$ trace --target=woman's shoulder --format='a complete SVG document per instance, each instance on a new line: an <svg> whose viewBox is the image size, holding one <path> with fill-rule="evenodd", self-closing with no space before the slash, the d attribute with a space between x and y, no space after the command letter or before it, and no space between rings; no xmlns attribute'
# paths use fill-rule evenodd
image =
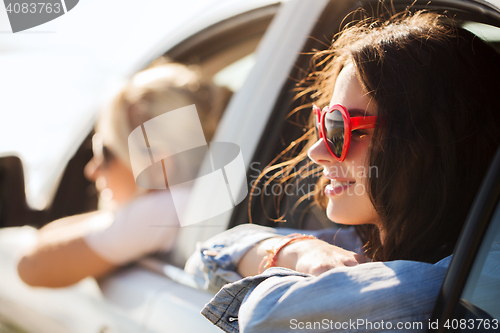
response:
<svg viewBox="0 0 500 333"><path fill-rule="evenodd" d="M231 308L235 308L231 316L238 318L239 325L249 331L289 332L293 320L297 323L303 322L338 323L347 322L353 318L361 319L372 322L390 322L394 324L399 321L424 321L429 317L446 272L446 266L410 261L394 261L392 262L376 262L363 264L353 267L344 267L331 270L317 277L310 276L283 268L270 268L260 275L247 278L225 286L202 312L208 319L224 321L227 316L217 317L216 309L227 308L226 302L231 302ZM385 311L376 311L382 307Z"/></svg>

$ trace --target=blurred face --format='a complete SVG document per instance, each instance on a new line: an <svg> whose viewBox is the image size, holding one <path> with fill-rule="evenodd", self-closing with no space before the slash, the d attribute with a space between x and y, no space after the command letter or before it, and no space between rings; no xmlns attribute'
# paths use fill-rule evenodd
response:
<svg viewBox="0 0 500 333"><path fill-rule="evenodd" d="M130 169L123 164L119 159L112 155L110 151L103 145L99 134L96 134L93 139L93 149L94 157L85 165L84 173L87 179L94 182L99 193L100 200L106 205L119 206L131 200L135 195L138 188L135 183L133 175Z"/></svg>
<svg viewBox="0 0 500 333"><path fill-rule="evenodd" d="M367 177L371 174L372 178L377 175L376 168L368 166L368 155L373 129L353 130L349 150L344 161L340 162L331 155L322 138L309 149L309 157L316 163L324 167L324 176L330 180L324 192L329 199L326 213L331 220L337 223L349 225L372 224L377 225L379 218L369 198L367 190ZM351 117L368 116L377 116L377 108L375 103L363 88L357 76L354 66L351 64L344 67L337 78L333 95L329 105L341 104L346 107Z"/></svg>

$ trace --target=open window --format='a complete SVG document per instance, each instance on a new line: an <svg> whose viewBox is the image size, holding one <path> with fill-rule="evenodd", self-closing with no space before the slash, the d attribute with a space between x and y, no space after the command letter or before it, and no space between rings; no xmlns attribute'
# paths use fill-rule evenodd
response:
<svg viewBox="0 0 500 333"><path fill-rule="evenodd" d="M210 80L219 85L225 86L234 92L238 91L247 77L255 62L255 57L254 53L262 37L279 7L278 3L253 10L230 18L214 25L189 38L165 53L165 56L175 61L190 65L196 66L205 80Z"/></svg>

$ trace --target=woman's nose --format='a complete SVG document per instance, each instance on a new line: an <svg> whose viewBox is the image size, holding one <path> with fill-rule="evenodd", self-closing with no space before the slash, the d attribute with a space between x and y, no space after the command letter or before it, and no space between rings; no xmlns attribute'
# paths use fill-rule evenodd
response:
<svg viewBox="0 0 500 333"><path fill-rule="evenodd" d="M84 174L86 178L90 181L94 182L97 180L99 172L99 166L95 159L96 158L92 158L86 165L84 169Z"/></svg>
<svg viewBox="0 0 500 333"><path fill-rule="evenodd" d="M320 139L309 149L308 154L309 158L314 162L317 164L322 165L332 165L330 164L336 163L337 160L331 155L327 148L325 144L324 139Z"/></svg>

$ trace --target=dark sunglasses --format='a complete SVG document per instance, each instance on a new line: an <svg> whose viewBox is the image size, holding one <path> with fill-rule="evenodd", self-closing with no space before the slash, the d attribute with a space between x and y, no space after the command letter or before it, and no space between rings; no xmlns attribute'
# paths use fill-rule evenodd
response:
<svg viewBox="0 0 500 333"><path fill-rule="evenodd" d="M330 154L340 162L344 161L348 152L351 140L351 133L356 130L363 129L368 129L375 128L377 116L354 117L350 117L349 113L345 106L337 104L330 107L326 106L322 111L315 105L313 105L313 111L316 115L315 119L318 139L323 139Z"/></svg>
<svg viewBox="0 0 500 333"><path fill-rule="evenodd" d="M100 166L106 166L113 160L114 156L112 152L105 146L104 147L102 136L100 133L97 133L93 135L92 140L92 149L95 161Z"/></svg>

